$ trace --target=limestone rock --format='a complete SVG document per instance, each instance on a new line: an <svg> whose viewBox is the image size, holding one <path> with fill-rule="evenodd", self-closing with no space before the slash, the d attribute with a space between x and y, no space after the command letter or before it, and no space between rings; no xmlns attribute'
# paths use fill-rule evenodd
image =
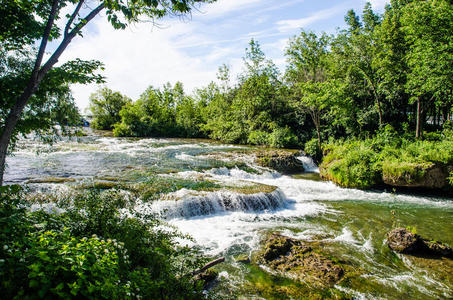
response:
<svg viewBox="0 0 453 300"><path fill-rule="evenodd" d="M295 173L300 173L304 171L303 165L301 161L297 159L298 153L280 150L274 150L270 151L261 151L256 154L256 161L260 166L271 168L279 172L288 174Z"/></svg>
<svg viewBox="0 0 453 300"><path fill-rule="evenodd" d="M435 256L440 257L453 258L453 249L448 246L436 241L431 241L424 239L418 235L411 232L405 228L396 228L387 233L387 242L390 248L395 251L400 253L420 256L425 257Z"/></svg>
<svg viewBox="0 0 453 300"><path fill-rule="evenodd" d="M424 246L423 240L417 235L404 228L395 228L387 234L387 241L390 248L395 251L400 253L411 254L421 252Z"/></svg>
<svg viewBox="0 0 453 300"><path fill-rule="evenodd" d="M260 256L261 262L285 276L317 286L325 286L332 285L341 280L344 274L343 268L330 259L316 252L302 241L276 234L273 234L266 240L264 248Z"/></svg>
<svg viewBox="0 0 453 300"><path fill-rule="evenodd" d="M432 163L428 165L424 164L414 164L413 168L414 168L413 172L404 173L398 176L387 173L384 169L382 181L386 184L397 187L421 188L434 189L441 189L447 187L448 183L447 179L451 168L451 166L446 166ZM414 174L423 174L420 176L414 176Z"/></svg>

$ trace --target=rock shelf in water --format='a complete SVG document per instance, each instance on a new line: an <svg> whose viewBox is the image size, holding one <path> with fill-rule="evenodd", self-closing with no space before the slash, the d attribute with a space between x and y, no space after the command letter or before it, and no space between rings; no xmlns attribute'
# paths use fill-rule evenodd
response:
<svg viewBox="0 0 453 300"><path fill-rule="evenodd" d="M263 250L258 255L258 261L287 277L319 287L327 286L331 286L340 281L344 275L343 268L330 259L315 251L309 246L302 241L277 234L272 234L265 242Z"/></svg>
<svg viewBox="0 0 453 300"><path fill-rule="evenodd" d="M429 256L445 257L448 258L453 259L453 250L452 248L441 243L436 241L431 241L424 239L418 235L409 231L405 228L396 228L387 233L387 242L390 248L395 251L400 253L420 256L424 257Z"/></svg>

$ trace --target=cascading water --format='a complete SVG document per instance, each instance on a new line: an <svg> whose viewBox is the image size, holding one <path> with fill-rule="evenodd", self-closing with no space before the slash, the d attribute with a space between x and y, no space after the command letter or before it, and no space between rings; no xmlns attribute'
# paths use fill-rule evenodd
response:
<svg viewBox="0 0 453 300"><path fill-rule="evenodd" d="M175 218L188 218L196 216L213 215L221 213L233 211L252 212L263 212L285 207L285 196L281 191L277 190L270 193L260 193L248 195L239 194L234 192L223 191L207 193L204 195L192 195L193 191L181 190L177 194L186 193L182 197L179 195L170 195L171 198L179 198L174 200L163 200L154 202L151 207L151 211L160 215L168 219Z"/></svg>
<svg viewBox="0 0 453 300"><path fill-rule="evenodd" d="M214 191L193 191L190 187L165 195L153 202L137 201L136 209L142 212L159 215L182 232L193 236L193 243L207 254L215 256L224 255L230 263L236 255L256 251L260 246L260 240L269 232L276 232L307 241L313 241L323 244L323 250L339 260L347 262L357 270L357 279L351 279L352 284L340 283L336 288L353 297L397 299L405 298L438 299L453 297L453 264L443 260L426 261L392 253L385 244L386 232L394 226L415 226L421 235L453 244L452 218L453 214L453 201L449 199L340 188L332 183L301 179L263 170L253 164L253 160L246 161L246 168L233 167L234 150L241 150L242 161L247 150L253 153L254 148L225 145L211 142L170 139L127 139L91 136L82 138L78 141L65 141L49 147L32 141L21 141L20 150L7 159L8 166L5 176L6 183L19 183L51 177L75 180L63 184L67 188L99 178L117 177L118 182L140 183L146 181L149 173L199 182L206 179L224 187ZM250 268L231 263L222 269L230 275L228 289L237 289L247 297L254 298L255 288L264 285L275 286L279 283L258 281L267 276L265 271L256 266ZM239 194L233 187L243 188L244 183L275 187L274 192ZM28 186L44 193L61 191L62 184L34 183ZM309 157L299 157L307 172L318 172L317 167ZM253 286L248 292L239 288L243 284ZM36 156L37 151L45 153Z"/></svg>
<svg viewBox="0 0 453 300"><path fill-rule="evenodd" d="M302 162L305 172L315 173L319 173L319 169L318 167L314 162L312 158L308 156L301 156L297 157L297 159Z"/></svg>

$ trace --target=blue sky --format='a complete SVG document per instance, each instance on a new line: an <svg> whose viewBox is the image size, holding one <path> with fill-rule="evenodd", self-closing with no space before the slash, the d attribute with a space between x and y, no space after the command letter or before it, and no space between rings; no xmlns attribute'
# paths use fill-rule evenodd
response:
<svg viewBox="0 0 453 300"><path fill-rule="evenodd" d="M215 80L218 67L224 63L230 66L234 78L242 69L242 58L251 37L258 41L266 55L284 72L285 65L284 50L289 39L300 32L301 28L318 32L336 33L337 28L344 28L344 16L347 10L352 8L359 14L367 1L357 0L218 0L215 4L201 7L198 11L194 11L190 19L167 18L159 21L159 26L155 26L151 23L133 24L125 30L114 30L107 22L104 13L97 17L89 27L83 38L77 37L71 44L59 62L78 57L84 59L98 59L106 65L103 73L107 78L106 86L130 97L134 100L150 85L157 87L167 82L183 81L186 92L191 93L194 88L207 85L210 81ZM74 85L72 89L77 105L83 109L88 105L89 95L97 90L100 86L92 85ZM371 0L373 7L377 12L382 12L388 0Z"/></svg>

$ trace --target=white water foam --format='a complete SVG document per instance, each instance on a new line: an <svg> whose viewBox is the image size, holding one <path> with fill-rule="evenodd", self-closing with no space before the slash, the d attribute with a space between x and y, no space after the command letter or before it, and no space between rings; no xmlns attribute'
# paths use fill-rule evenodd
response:
<svg viewBox="0 0 453 300"><path fill-rule="evenodd" d="M189 218L197 216L210 215L231 211L254 212L273 210L285 207L285 199L284 195L281 191L277 190L270 193L260 193L248 195L240 194L228 191L222 191L207 193L200 193L195 191L185 190L181 190L176 193L168 195L169 199L163 199L153 202L150 209L157 214L168 219L175 218Z"/></svg>
<svg viewBox="0 0 453 300"><path fill-rule="evenodd" d="M300 161L301 161L305 170L305 172L314 173L319 173L319 169L317 165L316 165L311 157L307 156L298 156L300 157L295 157Z"/></svg>

